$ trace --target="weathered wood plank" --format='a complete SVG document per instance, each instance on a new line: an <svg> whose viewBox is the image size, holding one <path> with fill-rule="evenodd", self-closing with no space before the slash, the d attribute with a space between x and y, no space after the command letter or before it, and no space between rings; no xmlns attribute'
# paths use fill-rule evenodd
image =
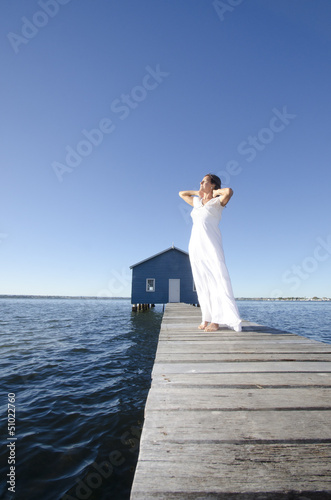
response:
<svg viewBox="0 0 331 500"><path fill-rule="evenodd" d="M295 347L292 340L282 340L284 341L274 339L264 340L260 339L258 341L254 339L247 341L230 340L228 339L226 343L219 343L218 346L219 350L235 351L256 352L257 349L264 352L267 350L284 350L294 348L296 352L326 352L331 353L331 345L326 349L322 347L318 344L305 341L296 342ZM215 346L215 340L208 340L204 341L198 340L175 340L163 341L160 339L158 347L158 353L163 352L171 352L175 351L180 352L185 349L189 348L190 352L214 352Z"/></svg>
<svg viewBox="0 0 331 500"><path fill-rule="evenodd" d="M192 362L196 361L201 362L220 362L218 363L249 361L254 362L265 361L290 361L292 362L307 361L331 362L331 353L299 353L295 351L294 352L266 353L238 353L234 352L226 353L213 352L215 353L195 352L165 353L159 352L156 357L156 361L161 363L184 362Z"/></svg>
<svg viewBox="0 0 331 500"><path fill-rule="evenodd" d="M261 378L261 374L253 372L235 373L230 372L226 373L222 372L218 373L198 373L174 373L160 376L153 381L154 387L158 384L169 385L170 382L174 387L178 385L184 386L192 386L197 387L202 386L227 387L232 386L234 389L241 386L252 387L257 386L261 388L282 386L280 387L297 386L295 387L305 386L331 386L331 373L321 372L285 372L263 373L263 381Z"/></svg>
<svg viewBox="0 0 331 500"><path fill-rule="evenodd" d="M259 444L240 444L203 443L199 448L197 443L175 444L168 443L159 447L157 459L153 454L146 453L147 458L139 461L136 474L144 476L145 482L135 485L135 491L145 495L140 497L145 499L154 498L155 493L169 492L183 494L177 498L187 498L187 493L252 493L245 498L257 498L253 494L266 492L311 491L331 491L330 461L331 457L330 448L328 444L265 443Z"/></svg>
<svg viewBox="0 0 331 500"><path fill-rule="evenodd" d="M252 372L256 373L285 372L322 372L331 373L331 367L330 362L292 362L288 361L254 362L244 361L242 362L235 362L219 363L215 362L205 363L198 362L176 363L162 363L158 362L154 366L152 374L153 377L162 376L162 374L183 373L228 373L232 372L241 373L247 373Z"/></svg>
<svg viewBox="0 0 331 500"><path fill-rule="evenodd" d="M156 443L160 444L167 441L181 443L187 441L206 442L234 441L239 442L244 441L248 442L258 440L294 441L331 440L331 410L316 410L312 413L298 410L281 410L272 415L270 411L261 410L252 412L247 410L237 411L213 411L205 410L188 412L183 410L173 411L165 409L161 419L159 410L148 409L149 425L144 427L141 439L141 443L144 448ZM314 417L314 425L310 425Z"/></svg>
<svg viewBox="0 0 331 500"><path fill-rule="evenodd" d="M300 409L325 407L331 410L331 388L320 388L317 390L314 388L266 388L262 389L258 388L245 389L237 388L205 388L199 391L195 388L185 387L176 388L169 386L159 387L157 391L151 391L148 396L146 406L147 411L154 410L173 410L184 409L188 410L203 409L208 409L212 410L219 409L265 409L296 408Z"/></svg>

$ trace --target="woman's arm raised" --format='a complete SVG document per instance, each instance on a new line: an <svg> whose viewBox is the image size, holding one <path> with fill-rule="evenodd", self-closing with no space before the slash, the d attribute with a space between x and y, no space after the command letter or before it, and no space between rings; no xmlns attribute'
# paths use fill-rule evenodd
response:
<svg viewBox="0 0 331 500"><path fill-rule="evenodd" d="M193 206L193 196L197 196L199 195L199 191L195 191L192 190L188 191L181 191L179 192L179 196L187 203L192 206Z"/></svg>
<svg viewBox="0 0 331 500"><path fill-rule="evenodd" d="M220 198L220 202L222 206L225 206L233 195L233 190L230 188L220 188L222 189L214 190L213 193L213 197L219 196Z"/></svg>

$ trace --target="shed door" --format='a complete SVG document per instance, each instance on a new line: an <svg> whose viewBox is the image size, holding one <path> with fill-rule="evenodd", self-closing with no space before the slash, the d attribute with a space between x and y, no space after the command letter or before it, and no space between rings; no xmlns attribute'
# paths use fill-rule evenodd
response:
<svg viewBox="0 0 331 500"><path fill-rule="evenodd" d="M180 302L180 279L169 279L169 302Z"/></svg>

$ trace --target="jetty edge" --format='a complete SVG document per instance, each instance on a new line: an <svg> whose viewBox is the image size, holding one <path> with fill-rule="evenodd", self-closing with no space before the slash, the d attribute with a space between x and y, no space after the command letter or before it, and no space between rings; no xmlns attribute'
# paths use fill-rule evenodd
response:
<svg viewBox="0 0 331 500"><path fill-rule="evenodd" d="M164 312L152 376L152 382L145 408L145 416L138 460L131 492L131 500L167 499L272 499L331 500L331 345L286 332L243 321L243 331L237 333L227 328L220 328L217 332L207 333L197 329L200 319L200 309L183 303L168 303Z"/></svg>

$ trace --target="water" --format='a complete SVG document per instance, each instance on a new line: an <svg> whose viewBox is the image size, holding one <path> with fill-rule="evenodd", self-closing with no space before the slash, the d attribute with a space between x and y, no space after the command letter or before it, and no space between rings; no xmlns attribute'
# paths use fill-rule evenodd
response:
<svg viewBox="0 0 331 500"><path fill-rule="evenodd" d="M1 446L1 481L0 498L58 500L66 493L72 498L92 499L128 499L138 451L139 436L143 418L143 411L148 390L162 316L162 306L143 313L132 313L129 300L51 299L1 299L0 303L1 381L1 409L6 406L8 393L16 393L16 496L8 492L3 479L8 472L8 450ZM7 413L1 412L1 435L7 438Z"/></svg>
<svg viewBox="0 0 331 500"><path fill-rule="evenodd" d="M301 301L238 301L238 306L242 319L279 329L284 330L316 340L324 342L331 343L331 302L309 301L305 302Z"/></svg>
<svg viewBox="0 0 331 500"><path fill-rule="evenodd" d="M0 453L0 469L1 475L0 498L20 500L81 500L128 500L136 463L145 402L150 384L150 376L154 360L162 314L162 305L146 312L132 313L130 302L126 300L0 298L1 386L1 434L3 438ZM238 305L243 319L290 331L318 340L331 343L331 302L279 302L239 301ZM16 420L15 467L16 494L9 493L5 478L9 471L8 458L7 393L15 393Z"/></svg>

